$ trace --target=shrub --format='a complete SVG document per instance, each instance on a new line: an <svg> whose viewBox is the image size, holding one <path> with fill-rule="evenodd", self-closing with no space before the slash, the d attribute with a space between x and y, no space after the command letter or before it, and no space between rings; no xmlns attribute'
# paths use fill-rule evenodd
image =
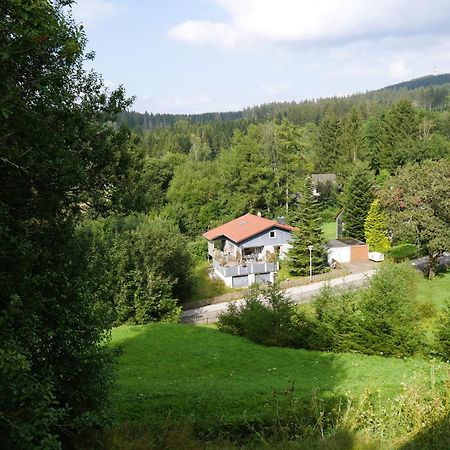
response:
<svg viewBox="0 0 450 450"><path fill-rule="evenodd" d="M302 322L297 315L294 303L282 292L277 284L273 284L264 289L256 288L252 289L246 298L245 303L241 306L231 303L226 312L220 315L218 324L219 330L233 334L246 337L257 343L274 346L288 346L297 347L304 343L300 338L302 327Z"/></svg>
<svg viewBox="0 0 450 450"><path fill-rule="evenodd" d="M207 253L208 249L207 240L202 237L192 241L189 241L188 245L188 249L193 260L197 264L205 261L207 257Z"/></svg>
<svg viewBox="0 0 450 450"><path fill-rule="evenodd" d="M421 303L418 304L418 311L421 318L426 319L431 318L436 316L437 310L436 306L432 301L428 300L428 301Z"/></svg>
<svg viewBox="0 0 450 450"><path fill-rule="evenodd" d="M141 324L153 321L176 321L181 309L177 305L177 299L190 290L192 281L192 259L185 239L171 222L161 218L137 214L124 217L112 217L108 219L90 222L80 229L79 234L90 244L92 256L90 264L91 278L103 280L98 286L99 298L114 307L116 324L129 322Z"/></svg>
<svg viewBox="0 0 450 450"><path fill-rule="evenodd" d="M404 243L391 248L391 249L387 254L388 257L394 260L394 262L402 262L402 261L414 258L417 254L417 247L413 244Z"/></svg>
<svg viewBox="0 0 450 450"><path fill-rule="evenodd" d="M419 325L419 316L416 298L416 288L419 275L408 263L397 265L386 264L370 279L368 289L361 292L361 307L359 344L366 354L374 353L399 356L410 355L418 351L423 343Z"/></svg>
<svg viewBox="0 0 450 450"><path fill-rule="evenodd" d="M233 334L243 336L262 344L340 352L351 351L368 354L403 356L415 354L423 349L423 336L419 326L420 313L417 306L415 289L418 273L408 265L385 264L369 282L367 289L357 291L335 292L327 285L313 302L313 315L308 315L304 310L297 308L287 296L275 285L265 290L253 290L242 306L230 305L227 312L219 317L219 330Z"/></svg>
<svg viewBox="0 0 450 450"><path fill-rule="evenodd" d="M445 359L445 360L450 361L450 299L449 299L444 310L440 315L435 336L436 336L436 342L435 349L438 355Z"/></svg>

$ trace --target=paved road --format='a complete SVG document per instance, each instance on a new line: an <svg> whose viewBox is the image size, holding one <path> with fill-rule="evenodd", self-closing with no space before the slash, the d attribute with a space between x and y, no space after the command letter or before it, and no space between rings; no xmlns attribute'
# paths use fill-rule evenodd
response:
<svg viewBox="0 0 450 450"><path fill-rule="evenodd" d="M424 258L419 258L412 261L411 264L418 269L423 272L427 271L428 261L428 257L422 257ZM437 270L444 270L450 268L450 254L449 252L445 252L443 256L440 258L439 263L439 269Z"/></svg>
<svg viewBox="0 0 450 450"><path fill-rule="evenodd" d="M367 279L371 277L376 271L371 270L364 272L355 274L351 274L343 277L335 278L330 280L317 282L309 285L293 287L285 290L294 302L301 304L310 302L311 298L318 294L323 287L328 284L332 287L343 289L351 289L360 287L365 285ZM226 311L227 307L230 302L223 302L185 311L181 314L181 321L184 323L192 323L203 324L216 322L220 313ZM232 301L239 306L244 303L243 299Z"/></svg>

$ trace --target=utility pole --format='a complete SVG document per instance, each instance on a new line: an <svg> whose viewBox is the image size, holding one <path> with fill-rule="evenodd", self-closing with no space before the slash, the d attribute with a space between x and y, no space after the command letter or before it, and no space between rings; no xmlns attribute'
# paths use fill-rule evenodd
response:
<svg viewBox="0 0 450 450"><path fill-rule="evenodd" d="M310 271L309 282L312 283L312 253L313 247L314 246L310 245L308 247L310 259Z"/></svg>

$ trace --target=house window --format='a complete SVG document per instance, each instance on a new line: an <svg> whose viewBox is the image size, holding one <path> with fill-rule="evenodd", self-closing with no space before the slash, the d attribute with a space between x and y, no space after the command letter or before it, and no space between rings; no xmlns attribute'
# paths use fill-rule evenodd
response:
<svg viewBox="0 0 450 450"><path fill-rule="evenodd" d="M270 231L270 238L275 238L276 236L276 232L274 231Z"/></svg>

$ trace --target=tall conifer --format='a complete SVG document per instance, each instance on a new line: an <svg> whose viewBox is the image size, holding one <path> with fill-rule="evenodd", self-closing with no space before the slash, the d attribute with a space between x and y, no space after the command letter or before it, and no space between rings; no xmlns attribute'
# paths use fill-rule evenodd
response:
<svg viewBox="0 0 450 450"><path fill-rule="evenodd" d="M298 229L295 233L288 255L289 272L293 275L300 276L305 276L309 275L310 265L310 255L308 246L313 245L312 256L312 268L313 274L322 273L325 269L325 261L326 257L325 252L324 239L320 224L319 209L317 202L312 192L312 185L310 177L307 181L299 203L299 220L295 224Z"/></svg>
<svg viewBox="0 0 450 450"><path fill-rule="evenodd" d="M365 240L364 229L364 223L368 213L373 198L372 191L372 183L370 173L367 169L362 166L357 166L355 171L346 184L344 190L344 233L346 236L361 240Z"/></svg>
<svg viewBox="0 0 450 450"><path fill-rule="evenodd" d="M369 246L371 251L376 251L384 253L388 251L390 247L389 237L388 239L387 219L385 214L381 208L378 199L375 199L372 203L364 224L364 227L366 242Z"/></svg>

